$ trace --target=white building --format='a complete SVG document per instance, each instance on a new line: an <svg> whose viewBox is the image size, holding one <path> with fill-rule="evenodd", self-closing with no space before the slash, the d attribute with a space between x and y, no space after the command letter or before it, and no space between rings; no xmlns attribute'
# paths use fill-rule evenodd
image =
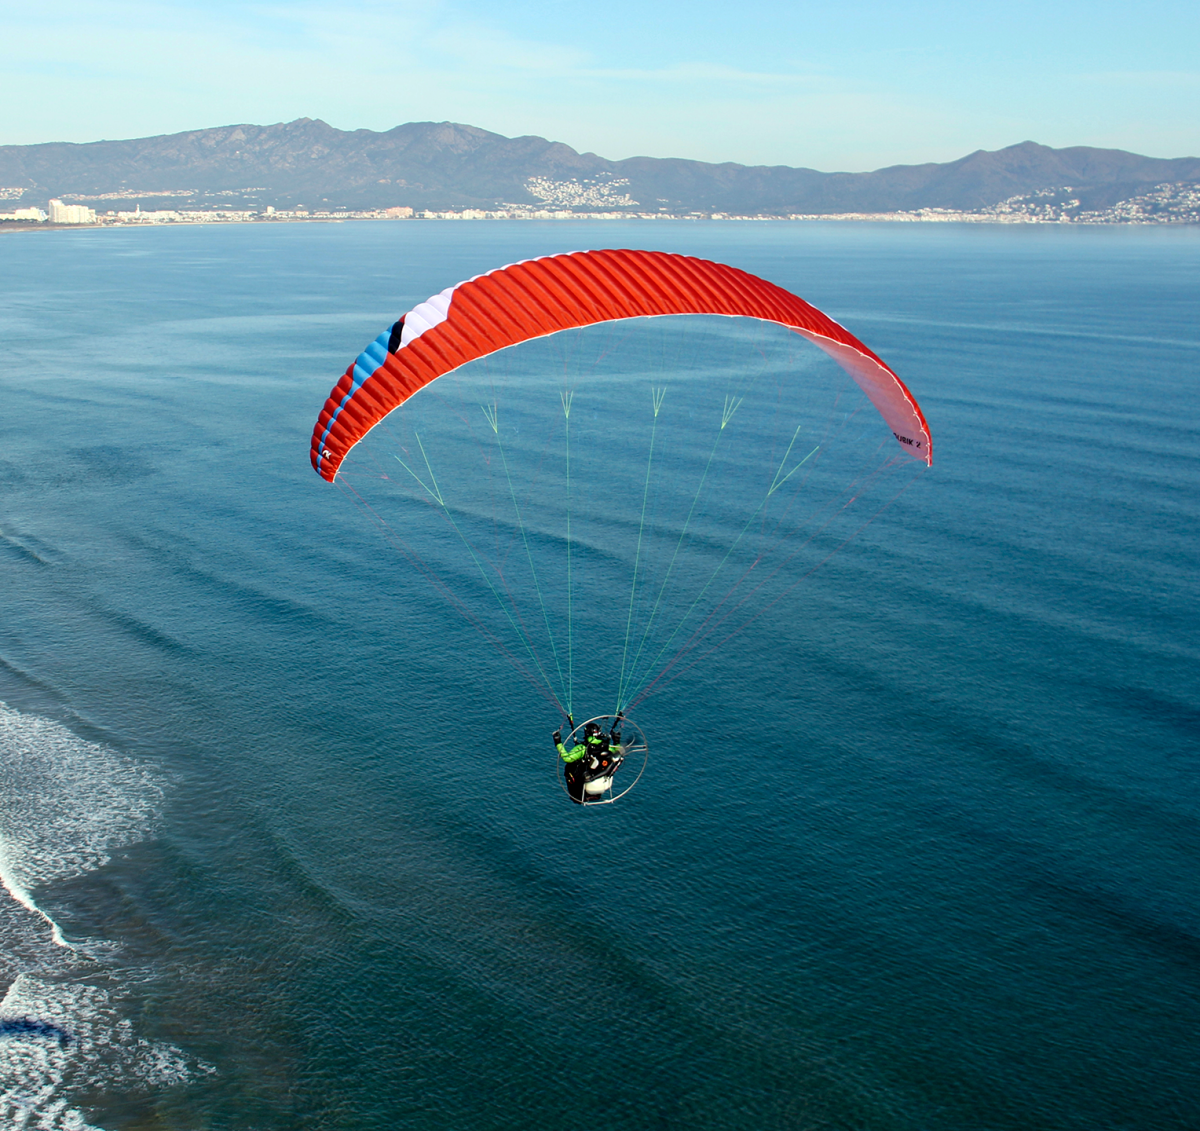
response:
<svg viewBox="0 0 1200 1131"><path fill-rule="evenodd" d="M50 199L49 204L49 218L51 223L68 224L90 224L96 222L96 215L94 210L85 206L75 205L64 205L62 201L57 199Z"/></svg>

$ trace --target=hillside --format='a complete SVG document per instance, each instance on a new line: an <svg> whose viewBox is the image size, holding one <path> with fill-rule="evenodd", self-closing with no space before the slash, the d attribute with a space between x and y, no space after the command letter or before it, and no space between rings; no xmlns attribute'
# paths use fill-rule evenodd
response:
<svg viewBox="0 0 1200 1131"><path fill-rule="evenodd" d="M408 205L418 208L494 208L503 204L560 208L753 214L880 212L931 208L977 211L1016 196L1069 186L1083 208L1102 209L1166 182L1200 182L1200 158L1154 159L1122 151L1077 147L1055 150L1029 141L993 152L978 151L951 163L890 167L866 173L824 173L812 169L641 157L613 161L535 136L508 138L471 126L449 123L409 123L385 132L338 130L319 120L303 119L269 126L238 125L132 140L0 147L0 190L9 206L44 205L51 196L83 201L98 209L153 208L376 208Z"/></svg>

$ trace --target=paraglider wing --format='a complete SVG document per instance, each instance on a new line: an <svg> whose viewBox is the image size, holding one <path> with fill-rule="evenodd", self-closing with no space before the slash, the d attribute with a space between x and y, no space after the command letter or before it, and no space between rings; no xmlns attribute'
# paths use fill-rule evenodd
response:
<svg viewBox="0 0 1200 1131"><path fill-rule="evenodd" d="M778 323L809 339L828 354L860 385L906 451L928 464L932 462L931 437L922 411L900 379L881 359L844 328L796 295L738 268L672 253L631 250L598 250L545 257L506 266L451 287L415 307L362 352L332 390L313 430L310 459L316 471L331 483L348 452L377 422L430 382L464 364L520 342L587 325L636 317L695 314L747 317Z"/></svg>

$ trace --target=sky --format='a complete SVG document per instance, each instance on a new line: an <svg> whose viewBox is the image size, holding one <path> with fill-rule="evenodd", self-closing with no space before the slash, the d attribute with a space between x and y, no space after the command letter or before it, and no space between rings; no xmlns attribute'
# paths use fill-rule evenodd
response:
<svg viewBox="0 0 1200 1131"><path fill-rule="evenodd" d="M1200 5L1194 0L981 3L775 0L609 0L591 4L517 0L344 0L338 4L160 0L0 1L1 144L131 138L238 123L266 124L310 116L342 129L384 130L408 121L457 121L511 136L537 134L614 160L638 155L860 171L895 164L947 160L1024 141L1119 148L1158 157L1200 156Z"/></svg>

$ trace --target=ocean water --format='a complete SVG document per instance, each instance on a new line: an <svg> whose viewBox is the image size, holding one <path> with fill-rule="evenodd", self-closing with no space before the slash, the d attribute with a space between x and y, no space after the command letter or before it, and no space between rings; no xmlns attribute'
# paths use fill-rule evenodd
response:
<svg viewBox="0 0 1200 1131"><path fill-rule="evenodd" d="M0 1117L3 1127L133 1129L549 1128L1180 1129L1200 1126L1200 664L1200 425L1200 231L859 225L396 223L19 233L0 239L0 371L6 411L0 473ZM773 585L635 706L652 751L639 786L615 806L572 807L558 788L549 733L560 722L561 680L530 680L453 605L469 598L483 629L505 631L474 564L446 538L438 510L405 475L374 484L388 534L307 464L308 435L324 396L355 354L402 311L453 282L508 261L601 244L685 252L730 262L794 290L845 324L895 367L923 405L935 442L933 468L893 465L863 493L854 477L891 459L864 423L834 495L845 537L777 555ZM579 502L581 648L575 714L612 710L613 670L629 595L645 435L622 392L582 389L578 456L594 495ZM662 354L648 382L707 420L703 372L734 380L740 356L773 387L793 367L826 391L803 436L852 417L836 374L799 349L711 328ZM720 560L749 508L741 457L730 486L702 500L692 561ZM683 431L654 490L650 527L671 547L698 460ZM366 491L371 468L437 431L433 399L389 423L391 447L363 453L346 478ZM508 361L461 378L470 420L491 389L533 372ZM480 482L449 438L428 457L448 493ZM550 348L533 369L591 358L567 382L608 357L609 340ZM502 408L513 447L544 453L524 397ZM476 537L501 514L454 496ZM531 512L538 554L562 540ZM778 432L753 445L770 473ZM548 595L547 622L563 614L563 589ZM543 502L531 471L517 497Z"/></svg>

